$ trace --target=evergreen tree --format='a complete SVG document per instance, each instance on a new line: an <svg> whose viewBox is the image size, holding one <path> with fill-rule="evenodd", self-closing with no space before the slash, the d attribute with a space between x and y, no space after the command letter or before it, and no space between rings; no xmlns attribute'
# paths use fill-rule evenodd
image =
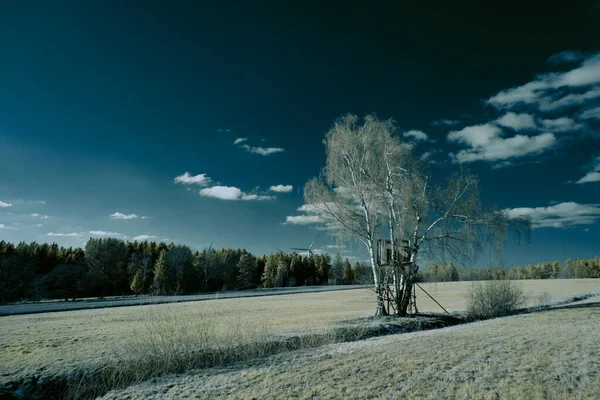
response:
<svg viewBox="0 0 600 400"><path fill-rule="evenodd" d="M167 260L167 252L164 250L162 250L155 264L154 271L154 280L152 288L152 291L154 294L161 295L169 294L168 267Z"/></svg>
<svg viewBox="0 0 600 400"><path fill-rule="evenodd" d="M341 256L338 252L334 258L329 279L329 283L335 285L342 284L343 277L344 271L344 263Z"/></svg>
<svg viewBox="0 0 600 400"><path fill-rule="evenodd" d="M237 281L237 289L243 290L244 289L248 289L254 287L252 280L253 275L257 265L256 260L252 255L247 253L242 255L237 265L238 272Z"/></svg>
<svg viewBox="0 0 600 400"><path fill-rule="evenodd" d="M142 270L143 269L138 269L134 275L133 279L130 286L131 290L137 295L143 292L144 288L144 274Z"/></svg>
<svg viewBox="0 0 600 400"><path fill-rule="evenodd" d="M342 283L346 285L353 284L354 282L354 271L353 271L350 263L347 258L346 258L343 264L343 270Z"/></svg>
<svg viewBox="0 0 600 400"><path fill-rule="evenodd" d="M267 258L264 271L262 277L263 287L267 288L271 288L275 287L277 278L277 273L278 263L274 255L270 254Z"/></svg>

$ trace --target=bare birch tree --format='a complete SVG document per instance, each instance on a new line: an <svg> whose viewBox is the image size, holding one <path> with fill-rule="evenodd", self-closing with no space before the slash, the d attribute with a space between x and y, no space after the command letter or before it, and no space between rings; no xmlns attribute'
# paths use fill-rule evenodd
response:
<svg viewBox="0 0 600 400"><path fill-rule="evenodd" d="M363 125L355 115L347 115L337 120L325 136L327 160L320 178L314 178L305 185L305 210L319 215L331 231L356 238L366 246L370 258L377 301L376 316L387 314L383 296L388 280L384 275L392 277L395 313L403 317L407 312L418 268L418 261L423 252L433 255L442 253L465 260L472 259L476 249L484 242L493 243L493 249L500 255L508 231L516 233L517 240L521 231L529 232L527 221L509 220L503 212L484 207L479 200L478 181L472 174L462 171L434 185L429 182L428 165L413 156L411 147L394 136L395 128L392 120L382 121L371 115L365 117ZM383 266L376 257L377 237L389 239L391 244L391 264ZM409 251L399 260L399 246Z"/></svg>
<svg viewBox="0 0 600 400"><path fill-rule="evenodd" d="M373 159L374 154L371 150L377 137L377 132L387 128L378 126L388 124L369 116L364 125L359 126L357 116L348 115L337 120L324 139L327 156L326 166L322 172L322 177L309 180L305 186L306 210L316 213L325 219L328 228L340 234L352 236L364 244L369 254L372 269L374 288L377 298L376 316L384 314L380 269L375 257L375 243L380 221L380 205L372 183L377 172L372 169L376 164Z"/></svg>

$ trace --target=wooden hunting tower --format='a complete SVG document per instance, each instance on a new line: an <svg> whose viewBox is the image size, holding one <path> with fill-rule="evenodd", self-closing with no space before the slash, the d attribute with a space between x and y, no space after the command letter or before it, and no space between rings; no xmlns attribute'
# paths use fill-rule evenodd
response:
<svg viewBox="0 0 600 400"><path fill-rule="evenodd" d="M394 315L399 313L399 309L400 301L404 287L406 270L410 266L411 252L408 240L395 240L392 250L392 240L377 240L376 260L382 274L382 285L385 313ZM412 289L408 309L409 314L417 313L415 290Z"/></svg>

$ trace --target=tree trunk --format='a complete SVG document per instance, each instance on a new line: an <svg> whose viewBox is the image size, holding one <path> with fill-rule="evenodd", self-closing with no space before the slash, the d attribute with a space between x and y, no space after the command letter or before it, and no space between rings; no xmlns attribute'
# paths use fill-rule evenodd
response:
<svg viewBox="0 0 600 400"><path fill-rule="evenodd" d="M413 285L412 278L408 277L405 283L405 287L402 294L403 294L400 306L399 313L398 311L399 316L403 317L407 316L408 304L409 306L411 295L412 295Z"/></svg>
<svg viewBox="0 0 600 400"><path fill-rule="evenodd" d="M402 298L399 310L398 311L398 315L402 317L406 316L412 293L415 275L416 265L416 256L417 252L414 248L410 257L410 263L407 276L406 277L403 291L402 292Z"/></svg>
<svg viewBox="0 0 600 400"><path fill-rule="evenodd" d="M381 317L387 315L384 305L384 298L380 280L379 271L377 263L375 259L374 250L371 242L368 249L369 251L372 268L374 287L376 294L377 303L376 308L375 317Z"/></svg>

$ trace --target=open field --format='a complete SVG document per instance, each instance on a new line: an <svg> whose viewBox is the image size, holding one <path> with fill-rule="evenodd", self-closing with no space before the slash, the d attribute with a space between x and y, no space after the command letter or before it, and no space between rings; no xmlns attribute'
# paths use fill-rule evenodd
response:
<svg viewBox="0 0 600 400"><path fill-rule="evenodd" d="M161 378L107 394L103 399L270 399L275 398L298 399L387 399L404 398L451 399L600 399L600 303L588 303L579 305L428 331L386 336L357 342L327 345L320 348L279 354L266 359Z"/></svg>
<svg viewBox="0 0 600 400"><path fill-rule="evenodd" d="M372 315L374 308L374 294L368 289L220 300L71 311L67 312L6 316L0 318L0 386L35 376L42 378L68 374L102 365L127 353L133 343L142 339L158 325L176 331L204 333L209 346L240 340L250 342L268 337L319 332L359 318ZM537 306L542 299L545 303L564 300L577 295L600 292L600 280L567 280L521 281L524 291L530 294L530 306ZM460 311L466 307L465 294L471 282L454 282L421 285L450 311ZM419 311L439 311L438 306L417 290Z"/></svg>
<svg viewBox="0 0 600 400"><path fill-rule="evenodd" d="M184 302L234 298L254 297L317 292L356 289L365 287L361 285L349 285L347 286L308 286L262 289L252 289L240 291L226 291L193 295L149 296L151 295L116 297L78 299L74 301L54 300L0 305L0 316L77 310L101 308L120 307Z"/></svg>

